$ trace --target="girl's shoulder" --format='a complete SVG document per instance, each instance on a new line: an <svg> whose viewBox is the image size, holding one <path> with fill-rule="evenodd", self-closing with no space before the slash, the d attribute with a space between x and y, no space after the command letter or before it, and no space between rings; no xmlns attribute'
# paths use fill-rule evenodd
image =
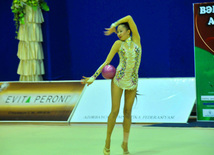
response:
<svg viewBox="0 0 214 155"><path fill-rule="evenodd" d="M120 45L124 42L123 41L119 40L116 40L114 44Z"/></svg>
<svg viewBox="0 0 214 155"><path fill-rule="evenodd" d="M120 49L123 43L123 41L119 40L117 40L115 41L113 46L115 46L119 49Z"/></svg>

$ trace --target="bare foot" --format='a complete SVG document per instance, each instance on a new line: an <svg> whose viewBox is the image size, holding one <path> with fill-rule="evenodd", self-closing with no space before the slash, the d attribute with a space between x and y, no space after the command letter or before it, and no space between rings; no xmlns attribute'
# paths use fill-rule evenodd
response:
<svg viewBox="0 0 214 155"><path fill-rule="evenodd" d="M106 140L106 142L105 146L106 150L111 150L110 149L110 140ZM108 152L109 151L107 151L107 152Z"/></svg>
<svg viewBox="0 0 214 155"><path fill-rule="evenodd" d="M123 142L121 146L124 152L128 152L128 144L129 143Z"/></svg>

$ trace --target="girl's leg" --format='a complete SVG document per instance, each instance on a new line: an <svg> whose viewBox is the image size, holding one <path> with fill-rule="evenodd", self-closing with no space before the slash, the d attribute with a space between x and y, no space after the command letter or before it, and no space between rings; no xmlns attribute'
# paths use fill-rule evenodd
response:
<svg viewBox="0 0 214 155"><path fill-rule="evenodd" d="M121 98L123 90L116 85L114 83L112 79L111 86L111 91L112 103L112 107L111 112L108 118L107 128L107 132L106 143L105 147L108 149L110 148L111 135L116 122L116 119L118 115L119 111Z"/></svg>
<svg viewBox="0 0 214 155"><path fill-rule="evenodd" d="M131 123L131 113L132 109L136 94L136 90L138 89L133 89L135 90L126 90L125 93L125 98L124 113L124 121L123 123L124 137L122 146L125 152L129 151L128 150L128 141L130 129Z"/></svg>

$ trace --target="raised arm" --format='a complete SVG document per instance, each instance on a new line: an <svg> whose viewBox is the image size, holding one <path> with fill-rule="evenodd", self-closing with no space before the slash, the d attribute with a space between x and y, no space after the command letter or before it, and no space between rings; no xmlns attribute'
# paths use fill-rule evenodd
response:
<svg viewBox="0 0 214 155"><path fill-rule="evenodd" d="M140 37L137 26L136 25L133 19L129 14L128 16L126 16L120 19L111 25L111 27L115 27L122 23L128 22L129 25L132 32L132 38L133 40L137 40L140 41Z"/></svg>
<svg viewBox="0 0 214 155"><path fill-rule="evenodd" d="M102 71L103 68L110 63L115 55L118 51L121 45L121 41L119 40L117 40L113 45L105 61L97 70L94 74L94 75L89 78L85 77L82 77L85 79L82 79L83 83L86 84L90 85L90 84L94 82L95 79L99 76Z"/></svg>

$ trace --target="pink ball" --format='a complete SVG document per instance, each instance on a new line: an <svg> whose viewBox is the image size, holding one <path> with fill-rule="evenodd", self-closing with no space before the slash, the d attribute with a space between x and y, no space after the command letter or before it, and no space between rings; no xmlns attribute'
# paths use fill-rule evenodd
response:
<svg viewBox="0 0 214 155"><path fill-rule="evenodd" d="M107 65L103 68L102 72L102 76L106 79L113 79L115 75L116 71L115 67L112 65Z"/></svg>

